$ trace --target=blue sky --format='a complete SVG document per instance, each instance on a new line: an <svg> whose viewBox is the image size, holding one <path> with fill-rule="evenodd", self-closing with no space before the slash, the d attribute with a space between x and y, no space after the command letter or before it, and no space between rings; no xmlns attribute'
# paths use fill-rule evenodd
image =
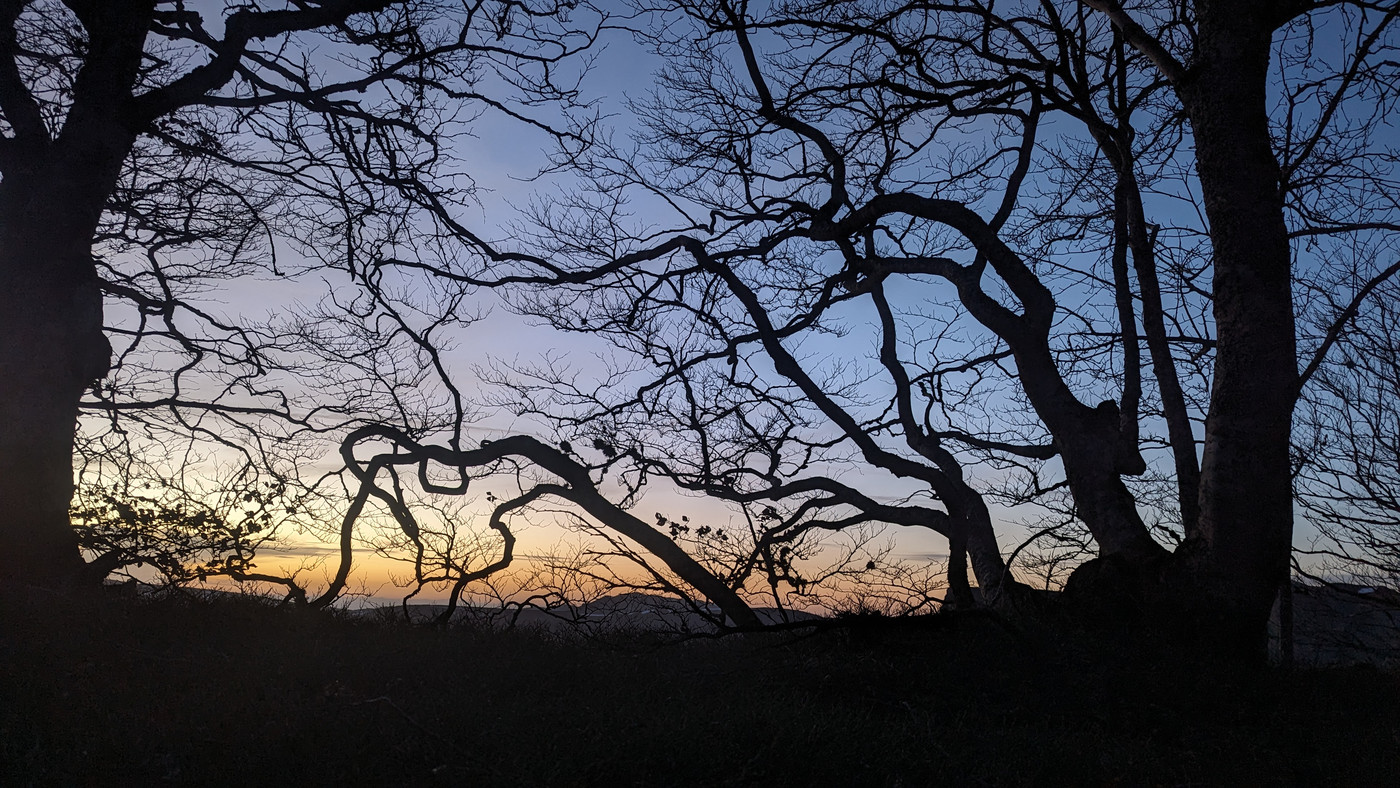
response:
<svg viewBox="0 0 1400 788"><path fill-rule="evenodd" d="M458 218L487 239L509 243L513 224L525 220L521 210L535 197L547 197L572 184L567 175L531 179L545 162L546 149L552 144L547 134L489 110L471 125L472 137L461 142L454 151L479 188L476 202ZM606 343L592 337L562 332L510 312L494 293L482 293L476 307L490 315L459 333L448 356L456 383L470 396L479 389L477 369L496 363L527 364L549 354L564 359L585 375L605 374L598 356L612 352ZM664 64L625 35L615 32L597 53L592 74L584 83L585 96L595 99L621 138L634 128L623 99L641 97L652 87L651 75ZM278 315L312 303L344 283L312 277L300 282L239 280L209 298L229 316ZM871 332L860 329L863 312L852 312L856 329L848 339L805 338L801 347L809 358L873 358L875 348ZM725 508L658 488L650 491L638 511L689 511L694 520L725 524L734 516ZM471 420L470 435L474 440L521 432L553 440L546 426L496 409ZM1200 223L1192 205L1169 192L1149 197L1149 220L1168 225L1179 224L1187 246ZM881 497L905 495L912 487L856 465L845 477ZM942 540L921 529L900 532L900 553L910 556L938 556L943 548ZM537 552L558 541L563 532L547 525L522 532L521 554ZM940 287L912 285L902 293L910 308ZM1091 402L1099 396L1118 396L1111 385L1087 383L1080 397ZM1019 541L1020 527L1000 528L1007 549ZM1086 303L1095 301L1091 289L1064 291L1065 305L1082 294ZM635 221L649 223L647 202L637 202ZM306 470L329 470L336 464L333 456ZM1019 513L997 510L1002 519L1015 519ZM668 225L673 217L656 214L656 221ZM1189 190L1189 176L1180 185ZM491 489L488 481L476 489Z"/></svg>

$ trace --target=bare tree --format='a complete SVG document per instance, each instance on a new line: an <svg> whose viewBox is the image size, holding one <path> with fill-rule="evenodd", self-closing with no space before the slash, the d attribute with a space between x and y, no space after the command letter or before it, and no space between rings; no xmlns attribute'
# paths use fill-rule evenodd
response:
<svg viewBox="0 0 1400 788"><path fill-rule="evenodd" d="M264 451L277 443L402 404L413 373L407 371L377 399L307 402L290 383L299 367L285 325L252 326L226 317L199 296L222 281L259 276L275 279L315 271L317 250L352 268L351 249L402 243L423 211L444 217L471 194L472 184L455 162L449 143L479 111L501 112L526 122L530 106L570 100L570 89L555 86L555 64L591 42L601 17L577 3L481 2L450 4L372 0L236 4L220 12L183 2L62 2L18 0L0 5L0 332L0 567L5 580L51 583L81 575L82 563L68 511L73 488L74 430L81 407L105 413L112 429L93 428L84 457L130 467L148 460L139 439L178 441L185 435L240 452L250 463L268 465ZM459 225L452 234L469 245L476 237ZM374 352L368 348L345 351L354 360Z"/></svg>
<svg viewBox="0 0 1400 788"><path fill-rule="evenodd" d="M594 182L575 199L541 207L553 258L572 262L537 279L557 289L525 306L561 327L611 334L659 371L631 395L600 398L603 416L564 415L603 441L622 433L644 468L721 498L819 491L884 522L910 522L912 507L873 507L819 474L839 447L894 475L917 479L941 506L918 514L957 541L967 534L980 539L983 585L1005 573L990 523L949 528L983 503L961 471L965 462L1018 469L1033 498L1064 486L1099 552L1076 584L1091 594L1132 594L1161 603L1160 612L1198 622L1209 647L1233 656L1259 657L1270 606L1289 569L1294 501L1289 453L1294 404L1361 304L1396 268L1358 250L1393 248L1396 206L1386 195L1394 155L1376 135L1392 97L1395 4L1275 2L942 4L791 2L762 8L721 0L644 5L655 25L637 32L670 62L654 99L643 106L636 148L598 149L573 160ZM1151 468L1143 449L1164 451L1163 477L1175 488L1175 550L1156 540L1131 485ZM1351 280L1355 299L1312 315L1322 329L1300 360L1295 273L1323 281ZM840 328L873 325L874 367L842 366L840 351L801 350L804 337ZM632 197L674 210L675 224L630 232L617 225ZM675 433L698 440L683 454L627 429L658 414L675 413ZM952 399L942 387L960 374L977 380ZM1141 367L1150 365L1156 398L1145 400ZM979 421L968 406L969 395L988 407ZM1347 239L1319 254L1321 238ZM1209 400L1192 380L1209 377Z"/></svg>
<svg viewBox="0 0 1400 788"><path fill-rule="evenodd" d="M1400 446L1396 446L1400 396L1399 356L1395 286L1392 281L1344 330L1330 359L1318 367L1300 405L1295 444L1295 471L1304 531L1298 557L1301 572L1314 579L1393 587L1400 584Z"/></svg>

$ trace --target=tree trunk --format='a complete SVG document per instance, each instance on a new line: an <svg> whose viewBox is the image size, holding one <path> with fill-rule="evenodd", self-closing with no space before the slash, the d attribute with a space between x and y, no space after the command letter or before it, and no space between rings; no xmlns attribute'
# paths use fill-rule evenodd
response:
<svg viewBox="0 0 1400 788"><path fill-rule="evenodd" d="M74 580L83 565L68 514L73 488L73 441L80 397L88 384L106 372L111 350L102 332L102 298L88 251L90 235L66 244L52 237L46 225L15 221L13 189L0 203L6 222L0 229L0 390L0 581L52 585Z"/></svg>
<svg viewBox="0 0 1400 788"><path fill-rule="evenodd" d="M1052 436L1062 462L1079 518L1089 528L1103 556L1120 554L1132 561L1146 561L1166 554L1151 537L1121 476L1141 473L1147 468L1136 444L1124 438L1119 407L1111 400L1090 408L1071 392L1056 364L1048 342L1049 323L1019 336L1002 334L1012 350L1022 388L1035 411Z"/></svg>
<svg viewBox="0 0 1400 788"><path fill-rule="evenodd" d="M1030 587L1018 581L1010 574L1009 567L1003 557L986 503L981 495L960 480L950 476L945 484L939 486L937 492L951 515L946 535L950 546L949 568L947 573L949 584L947 603L954 609L975 607L977 603L968 584L968 568L970 564L981 596L980 604L1006 611L1015 611L1028 597L1037 595Z"/></svg>
<svg viewBox="0 0 1400 788"><path fill-rule="evenodd" d="M154 6L151 0L127 2L69 4L89 34L84 60L71 86L71 103L57 137L33 118L17 126L9 116L12 136L7 137L0 188L0 582L55 584L75 579L84 567L68 514L73 488L72 451L80 398L87 385L106 374L112 351L103 333L102 294L91 256L93 234L143 122L133 116L131 99ZM12 96L7 113L31 100L28 95Z"/></svg>
<svg viewBox="0 0 1400 788"><path fill-rule="evenodd" d="M998 604L1006 591L1016 585L1016 581L1010 575L997 540L989 511L983 498L973 490L967 487L967 497L959 503L958 516L964 530L961 540L961 545L970 564L985 603L991 605Z"/></svg>
<svg viewBox="0 0 1400 788"><path fill-rule="evenodd" d="M962 534L955 532L949 535L949 555L946 573L947 587L942 607L947 610L974 608L976 604L969 583L967 563L967 540Z"/></svg>
<svg viewBox="0 0 1400 788"><path fill-rule="evenodd" d="M1183 556L1223 640L1219 645L1262 659L1267 643L1267 623L1276 590L1287 579L1292 535L1292 493L1289 452L1292 413L1297 375L1290 250L1279 184L1279 169L1269 139L1266 87L1273 27L1269 3L1201 4L1196 61L1188 81L1178 88L1194 129L1198 171L1214 250L1213 307L1217 333L1217 350L1202 464L1198 538L1183 545Z"/></svg>
<svg viewBox="0 0 1400 788"><path fill-rule="evenodd" d="M102 293L92 256L92 238L136 134L115 121L116 109L74 106L57 142L29 142L23 154L11 161L0 182L0 378L0 580L51 585L75 580L83 566L68 513L74 487L72 451L80 399L87 386L108 373L112 349L104 334Z"/></svg>

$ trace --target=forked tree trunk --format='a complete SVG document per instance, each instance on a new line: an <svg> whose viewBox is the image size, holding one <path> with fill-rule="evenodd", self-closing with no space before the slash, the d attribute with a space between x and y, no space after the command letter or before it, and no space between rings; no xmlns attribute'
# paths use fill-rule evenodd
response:
<svg viewBox="0 0 1400 788"><path fill-rule="evenodd" d="M949 553L946 574L947 588L943 602L944 609L965 609L974 607L975 603L968 576L968 560L966 538L960 534L954 533L949 536Z"/></svg>

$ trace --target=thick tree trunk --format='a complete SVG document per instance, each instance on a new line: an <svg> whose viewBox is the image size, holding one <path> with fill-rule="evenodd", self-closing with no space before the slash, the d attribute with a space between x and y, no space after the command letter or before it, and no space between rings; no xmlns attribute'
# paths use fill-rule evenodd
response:
<svg viewBox="0 0 1400 788"><path fill-rule="evenodd" d="M59 140L49 143L36 142L5 171L0 186L0 581L56 584L76 579L83 566L68 514L73 488L73 444L80 399L86 387L107 373L112 349L104 334L102 295L92 256L92 236L136 134L112 120L120 113L108 107L105 112L74 106Z"/></svg>
<svg viewBox="0 0 1400 788"><path fill-rule="evenodd" d="M72 86L72 103L56 138L35 117L17 125L13 116L0 185L0 582L61 583L76 578L83 566L68 514L73 487L72 450L80 397L85 388L108 371L111 349L103 333L102 298L91 255L92 236L142 124L133 114L131 99L154 6L151 0L131 2L69 4L88 32L87 52ZM13 96L5 111L23 108L30 96Z"/></svg>
<svg viewBox="0 0 1400 788"><path fill-rule="evenodd" d="M1037 354L1045 360L1039 364L1026 363L1020 353L1016 355L1023 388L1052 435L1060 456L1079 519L1086 524L1099 547L1101 556L1120 555L1132 561L1158 558L1166 553L1151 537L1137 510L1136 502L1122 479L1123 474L1140 474L1146 467L1136 445L1124 443L1119 409L1113 401L1106 401L1093 408L1086 406L1071 394L1054 366L1047 348Z"/></svg>
<svg viewBox="0 0 1400 788"><path fill-rule="evenodd" d="M1202 465L1198 538L1183 546L1183 556L1225 642L1220 644L1262 658L1267 641L1267 621L1276 591L1287 576L1292 534L1292 494L1289 455L1291 422L1297 373L1289 246L1276 159L1271 147L1266 108L1266 88L1273 26L1268 3L1201 4L1196 64L1180 92L1194 130L1198 169L1214 251L1214 314L1217 332L1217 351Z"/></svg>
<svg viewBox="0 0 1400 788"><path fill-rule="evenodd" d="M1067 481L1074 498L1078 516L1090 530L1103 556L1120 555L1134 561L1159 558L1166 552L1152 539L1121 476L1142 473L1146 467L1136 443L1124 438L1118 405L1108 400L1095 407L1087 406L1072 393L1061 374L1048 344L1048 323L1033 336L1007 338L1014 355L1023 391L1052 436L1065 470Z"/></svg>
<svg viewBox="0 0 1400 788"><path fill-rule="evenodd" d="M94 232L141 126L131 109L131 96L154 3L140 2L84 4L75 8L89 34L87 57L72 86L73 97L60 133L51 139L46 129L34 123L17 130L9 145L0 187L0 387L0 581L54 584L76 579L84 567L68 515L73 488L72 451L80 398L87 386L107 373L112 351L103 333L102 296L91 253Z"/></svg>
<svg viewBox="0 0 1400 788"><path fill-rule="evenodd" d="M110 350L102 331L101 296L88 254L89 236L66 245L48 236L49 227L8 223L0 227L0 382L0 581L55 585L74 579L83 565L69 518L69 506L73 488L73 441L80 397L88 384L106 372ZM12 201L0 199L6 217L13 217Z"/></svg>

